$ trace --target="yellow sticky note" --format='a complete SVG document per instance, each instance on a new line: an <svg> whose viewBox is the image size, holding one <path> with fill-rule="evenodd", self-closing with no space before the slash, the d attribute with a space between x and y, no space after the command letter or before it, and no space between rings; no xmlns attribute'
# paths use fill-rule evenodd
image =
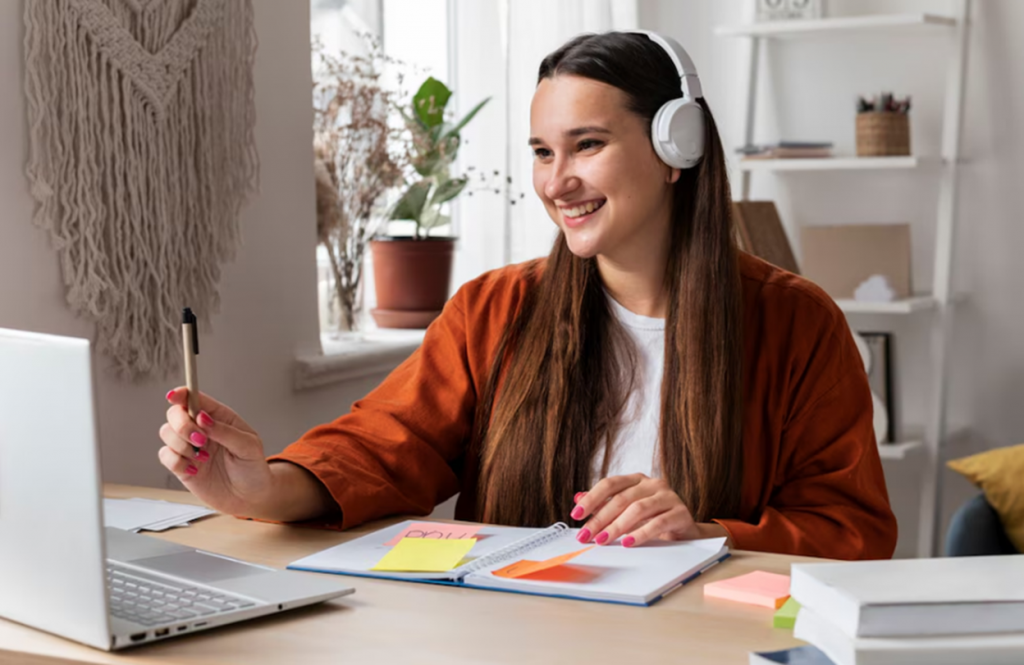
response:
<svg viewBox="0 0 1024 665"><path fill-rule="evenodd" d="M403 538L371 569L377 571L402 572L443 572L456 568L476 543L476 539L441 540L430 538Z"/></svg>

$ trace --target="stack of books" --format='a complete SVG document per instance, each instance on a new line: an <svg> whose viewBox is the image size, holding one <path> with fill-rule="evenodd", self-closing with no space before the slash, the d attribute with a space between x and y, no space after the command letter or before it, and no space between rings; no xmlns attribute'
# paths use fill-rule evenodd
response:
<svg viewBox="0 0 1024 665"><path fill-rule="evenodd" d="M792 565L791 595L801 606L794 629L794 636L811 644L836 665L888 665L915 663L935 665L973 663L1001 664L1024 663L1024 556L974 557Z"/></svg>
<svg viewBox="0 0 1024 665"><path fill-rule="evenodd" d="M829 142L807 142L783 141L775 144L755 145L749 145L738 148L737 151L744 159L826 158L831 157L833 144Z"/></svg>

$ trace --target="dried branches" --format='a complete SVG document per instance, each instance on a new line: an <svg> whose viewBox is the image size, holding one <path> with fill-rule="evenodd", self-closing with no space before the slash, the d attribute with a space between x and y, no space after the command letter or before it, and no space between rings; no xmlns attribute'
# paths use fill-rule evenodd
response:
<svg viewBox="0 0 1024 665"><path fill-rule="evenodd" d="M365 56L342 53L339 58L326 54L319 44L313 43L319 66L313 92L318 241L327 248L344 329L353 330L367 244L388 218L383 208L385 193L403 182L411 157L406 131L401 123L392 123L402 95L400 73L394 89L383 81L385 65L397 62L384 54L377 40L368 41L369 54Z"/></svg>

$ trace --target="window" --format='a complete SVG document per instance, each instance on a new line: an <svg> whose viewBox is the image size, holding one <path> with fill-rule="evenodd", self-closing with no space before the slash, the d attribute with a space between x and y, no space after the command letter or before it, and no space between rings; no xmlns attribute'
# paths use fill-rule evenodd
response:
<svg viewBox="0 0 1024 665"><path fill-rule="evenodd" d="M327 53L366 53L366 48L361 33L380 37L386 54L409 65L412 70L406 86L410 95L424 78L431 75L454 88L450 72L449 23L449 0L311 0L311 36L322 44ZM317 253L320 324L322 332L337 330L339 317L334 302L329 257L324 247L318 245ZM372 266L369 256L362 284L362 303L360 327L365 330L374 327L368 312L374 305ZM388 228L390 233L403 234L409 230L402 228L404 222L392 222Z"/></svg>

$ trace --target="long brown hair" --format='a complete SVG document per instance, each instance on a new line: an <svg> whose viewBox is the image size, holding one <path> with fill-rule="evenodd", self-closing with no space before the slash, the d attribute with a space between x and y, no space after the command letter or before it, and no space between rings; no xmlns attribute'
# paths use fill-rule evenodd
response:
<svg viewBox="0 0 1024 665"><path fill-rule="evenodd" d="M482 459L477 512L487 522L540 527L565 518L572 507L575 492L589 488L592 461L599 446L609 446L632 384L634 354L610 308L595 259L573 256L560 233L544 267L526 277L535 282L502 340L476 411L476 442ZM671 248L664 281L669 298L665 339L665 359L661 398L660 459L664 479L677 491L697 521L737 516L742 468L742 300L737 253L733 239L730 195L723 151L714 120L702 98L698 100L706 111L705 155L697 166L683 171L673 190ZM538 81L560 74L582 76L614 86L627 93L629 109L649 122L663 102L680 95L679 76L667 53L644 36L626 32L578 36L545 58L540 67Z"/></svg>

